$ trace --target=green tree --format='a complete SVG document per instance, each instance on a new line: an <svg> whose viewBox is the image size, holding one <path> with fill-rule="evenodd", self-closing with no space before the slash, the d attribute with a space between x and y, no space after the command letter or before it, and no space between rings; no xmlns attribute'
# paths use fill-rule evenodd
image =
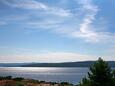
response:
<svg viewBox="0 0 115 86"><path fill-rule="evenodd" d="M21 77L15 77L17 78L13 78L13 80L17 81L21 81L25 79Z"/></svg>
<svg viewBox="0 0 115 86"><path fill-rule="evenodd" d="M88 72L88 78L90 79L91 83L92 86L113 86L113 82L112 81L113 75L111 69L105 61L103 61L100 57L97 62L93 65L90 67L90 72Z"/></svg>
<svg viewBox="0 0 115 86"><path fill-rule="evenodd" d="M113 75L112 71L107 62L103 61L100 57L98 60L99 61L97 61L90 67L90 71L88 73L88 77L82 80L82 83L79 84L79 86L115 86L114 82Z"/></svg>
<svg viewBox="0 0 115 86"><path fill-rule="evenodd" d="M91 86L91 84L90 80L85 77L85 79L84 77L78 86Z"/></svg>
<svg viewBox="0 0 115 86"><path fill-rule="evenodd" d="M111 71L113 72L113 76L115 79L115 70Z"/></svg>

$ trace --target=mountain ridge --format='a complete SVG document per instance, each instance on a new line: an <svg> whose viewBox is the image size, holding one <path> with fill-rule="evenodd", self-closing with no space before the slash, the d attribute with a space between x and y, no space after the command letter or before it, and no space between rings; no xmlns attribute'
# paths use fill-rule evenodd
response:
<svg viewBox="0 0 115 86"><path fill-rule="evenodd" d="M32 63L34 62L30 63L0 63L0 67L90 67L93 63L94 65L95 61L80 61L76 62L68 62L54 63L34 63L36 62ZM115 61L105 61L109 63L108 64L112 67L115 67Z"/></svg>

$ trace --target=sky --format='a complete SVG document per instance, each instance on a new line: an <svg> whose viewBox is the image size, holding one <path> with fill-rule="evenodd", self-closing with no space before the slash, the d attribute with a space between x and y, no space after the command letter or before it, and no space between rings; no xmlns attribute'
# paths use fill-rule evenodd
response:
<svg viewBox="0 0 115 86"><path fill-rule="evenodd" d="M54 62L52 63L59 62L71 62L80 61L97 60L99 56L100 57L101 57L105 60L111 60L111 61L115 60L115 5L115 0L0 0L0 63L4 63L9 62L7 63L28 62Z"/></svg>

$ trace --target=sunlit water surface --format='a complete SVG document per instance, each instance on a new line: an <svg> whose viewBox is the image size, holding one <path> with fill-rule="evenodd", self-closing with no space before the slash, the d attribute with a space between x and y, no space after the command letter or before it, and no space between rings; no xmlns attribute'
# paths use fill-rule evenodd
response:
<svg viewBox="0 0 115 86"><path fill-rule="evenodd" d="M0 67L0 74L1 76L5 76L10 75L14 77L19 77L30 78L40 80L50 81L59 82L63 82L65 81L75 84L79 83L82 78L87 75L88 69L89 68L77 68L79 67L75 68L66 68L68 67L64 68L61 68L57 67L59 68L53 67Z"/></svg>

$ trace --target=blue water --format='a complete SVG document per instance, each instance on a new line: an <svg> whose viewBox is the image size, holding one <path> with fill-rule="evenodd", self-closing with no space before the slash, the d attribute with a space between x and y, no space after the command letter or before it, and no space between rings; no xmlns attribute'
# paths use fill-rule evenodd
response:
<svg viewBox="0 0 115 86"><path fill-rule="evenodd" d="M82 78L87 75L88 69L89 68L61 68L57 67L59 68L53 67L0 67L0 76L5 76L10 75L14 77L22 77L35 79L40 80L50 81L59 82L63 82L65 81L75 84L79 83Z"/></svg>

